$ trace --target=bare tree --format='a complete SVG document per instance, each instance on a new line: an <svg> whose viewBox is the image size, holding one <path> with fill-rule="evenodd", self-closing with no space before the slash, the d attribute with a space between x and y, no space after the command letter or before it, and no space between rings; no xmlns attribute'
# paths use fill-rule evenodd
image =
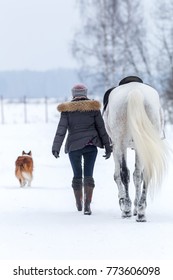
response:
<svg viewBox="0 0 173 280"><path fill-rule="evenodd" d="M114 80L113 76L115 73L115 61L116 45L117 37L115 34L119 32L117 23L115 19L117 12L117 1L97 0L88 0L80 3L82 10L85 10L85 13L82 13L82 17L83 25L80 31L75 35L75 39L73 45L73 52L74 56L78 59L81 65L81 76L87 78L94 79L95 83L95 88L99 87L102 88L103 86L108 87L110 83Z"/></svg>
<svg viewBox="0 0 173 280"><path fill-rule="evenodd" d="M137 0L133 1L127 0L121 2L120 8L121 20L121 49L122 49L121 54L124 58L123 65L123 73L127 75L130 71L135 73L146 77L146 76L150 77L151 73L149 59L149 54L146 42L146 29L144 13L144 9L143 2Z"/></svg>
<svg viewBox="0 0 173 280"><path fill-rule="evenodd" d="M157 13L156 20L156 36L157 46L156 50L157 54L156 68L158 72L157 77L158 75L158 81L161 85L163 101L163 105L165 110L166 120L173 123L173 23L172 19L173 9L173 0L165 0L164 3L161 0L156 2L156 15Z"/></svg>
<svg viewBox="0 0 173 280"><path fill-rule="evenodd" d="M130 74L136 74L141 76L141 73L146 73L150 77L150 66L148 63L148 55L146 47L144 43L145 32L143 22L143 7L140 0L126 0L122 1L118 0L86 0L79 3L81 10L82 23L83 25L75 36L72 50L74 55L81 65L80 76L81 78L89 79L95 90L104 90L115 85L120 78Z"/></svg>

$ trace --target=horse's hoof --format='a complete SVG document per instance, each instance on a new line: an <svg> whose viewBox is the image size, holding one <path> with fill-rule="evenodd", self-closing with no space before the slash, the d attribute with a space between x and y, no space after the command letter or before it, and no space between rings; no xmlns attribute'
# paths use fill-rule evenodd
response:
<svg viewBox="0 0 173 280"><path fill-rule="evenodd" d="M131 211L123 211L122 214L122 218L128 218L132 216L132 215Z"/></svg>
<svg viewBox="0 0 173 280"><path fill-rule="evenodd" d="M133 214L133 216L136 216L137 215L137 211L138 210L134 209Z"/></svg>
<svg viewBox="0 0 173 280"><path fill-rule="evenodd" d="M145 215L141 214L138 214L136 220L138 222L146 222L147 221Z"/></svg>

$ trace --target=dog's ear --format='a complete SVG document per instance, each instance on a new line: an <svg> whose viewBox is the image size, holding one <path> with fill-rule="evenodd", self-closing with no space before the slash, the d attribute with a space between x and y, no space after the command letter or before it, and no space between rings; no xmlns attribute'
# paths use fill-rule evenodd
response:
<svg viewBox="0 0 173 280"><path fill-rule="evenodd" d="M32 153L30 150L28 154L29 155L30 155L31 157Z"/></svg>
<svg viewBox="0 0 173 280"><path fill-rule="evenodd" d="M22 151L22 155L26 154L25 151Z"/></svg>

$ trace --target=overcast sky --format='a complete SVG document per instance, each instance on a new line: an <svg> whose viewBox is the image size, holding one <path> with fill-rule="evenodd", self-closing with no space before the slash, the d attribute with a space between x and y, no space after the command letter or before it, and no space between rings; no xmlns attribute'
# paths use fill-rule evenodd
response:
<svg viewBox="0 0 173 280"><path fill-rule="evenodd" d="M71 67L69 68L77 67L76 62L73 58L70 51L70 45L73 38L74 32L79 20L78 10L76 4L76 0L0 0L0 70L20 70L24 69L35 70L45 70L59 68L61 67L66 68Z"/></svg>

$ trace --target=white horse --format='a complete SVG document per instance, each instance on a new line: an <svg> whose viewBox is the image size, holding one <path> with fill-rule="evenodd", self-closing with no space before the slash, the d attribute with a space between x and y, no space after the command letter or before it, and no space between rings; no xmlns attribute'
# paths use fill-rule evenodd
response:
<svg viewBox="0 0 173 280"><path fill-rule="evenodd" d="M152 87L142 83L142 81L138 82L128 81L126 84L120 83L118 87L114 88L109 93L109 97L107 105L104 109L104 118L106 129L111 139L113 147L113 154L115 165L114 179L118 187L118 192L120 208L122 211L122 217L129 217L132 215L131 210L131 200L129 194L129 189L130 173L126 163L127 159L127 148L131 148L135 150L135 169L133 175L133 179L135 187L135 192L134 209L133 214L137 216L136 220L139 222L146 222L146 217L145 213L147 202L147 195L148 187L151 188L160 186L161 184L167 168L167 163L168 149L164 140L164 123L163 112L160 104L158 92Z"/></svg>

